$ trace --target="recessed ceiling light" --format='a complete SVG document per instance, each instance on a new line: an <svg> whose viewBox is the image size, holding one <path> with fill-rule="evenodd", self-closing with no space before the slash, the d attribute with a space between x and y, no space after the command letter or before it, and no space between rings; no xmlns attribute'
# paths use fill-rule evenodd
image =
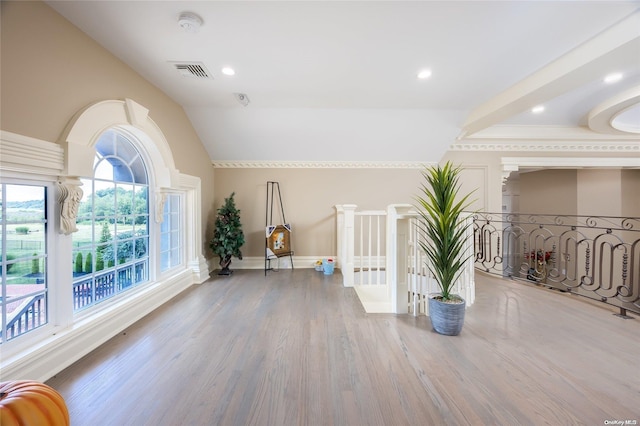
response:
<svg viewBox="0 0 640 426"><path fill-rule="evenodd" d="M537 114L542 113L545 109L546 108L542 105L540 105L533 107L531 110L532 113Z"/></svg>
<svg viewBox="0 0 640 426"><path fill-rule="evenodd" d="M426 69L422 70L417 74L417 78L420 79L425 79L429 78L432 74L431 70L429 69Z"/></svg>
<svg viewBox="0 0 640 426"><path fill-rule="evenodd" d="M605 83L609 84L617 82L621 80L623 76L623 74L621 73L612 73L605 76L604 81Z"/></svg>
<svg viewBox="0 0 640 426"><path fill-rule="evenodd" d="M223 67L221 71L224 75L231 76L235 75L235 70L229 67Z"/></svg>

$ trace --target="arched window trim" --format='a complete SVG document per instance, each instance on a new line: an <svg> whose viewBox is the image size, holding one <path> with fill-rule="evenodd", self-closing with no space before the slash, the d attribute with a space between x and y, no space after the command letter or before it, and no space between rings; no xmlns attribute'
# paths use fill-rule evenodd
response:
<svg viewBox="0 0 640 426"><path fill-rule="evenodd" d="M118 128L131 133L133 137L142 143L142 150L146 156L145 160L150 168L149 173L154 176L157 187L162 188L179 188L179 173L175 165L169 144L161 131L154 121L149 117L147 109L130 99L124 100L112 100L102 101L91 105L76 114L63 133L62 144L65 149L65 162L66 166L65 175L70 176L91 176L93 172L93 159L96 153L95 146L102 133L111 128Z"/></svg>
<svg viewBox="0 0 640 426"><path fill-rule="evenodd" d="M203 254L201 198L201 178L178 173L169 145L157 125L149 118L147 109L130 99L102 101L89 106L73 117L58 144L0 131L0 146L3 154L0 160L0 167L5 177L25 178L29 174L57 185L54 222L57 229L51 242L52 252L61 257L50 272L52 282L58 283L60 290L54 302L56 311L52 334L43 335L34 331L33 339L25 335L26 339L3 349L3 362L0 366L0 375L8 380L29 377L44 381L68 366L136 321L170 300L191 285L204 282L209 276L208 266ZM84 318L74 318L72 300L68 295L72 285L72 243L70 234L74 232L78 194L81 189L80 177L93 176L93 165L96 152L95 145L100 135L110 127L133 133L142 146L141 152L148 167L150 197L157 198L152 209L162 211L161 196L164 192L178 191L184 194L185 252L184 267L160 276L128 298L99 311L95 315Z"/></svg>
<svg viewBox="0 0 640 426"><path fill-rule="evenodd" d="M61 144L65 150L64 160L66 180L71 180L93 175L93 163L96 153L95 146L102 133L111 128L116 128L125 133L130 133L132 138L140 142L137 146L148 168L150 195L150 204L154 200L150 211L160 223L161 214L154 214L163 210L163 193L173 190L185 192L185 212L187 225L185 230L187 255L185 259L187 267L192 270L194 283L202 283L208 278L209 272L207 263L203 254L201 210L201 182L198 177L182 174L177 170L170 147L162 131L149 116L149 110L131 99L123 100L106 100L95 103L78 112L72 119L63 133Z"/></svg>

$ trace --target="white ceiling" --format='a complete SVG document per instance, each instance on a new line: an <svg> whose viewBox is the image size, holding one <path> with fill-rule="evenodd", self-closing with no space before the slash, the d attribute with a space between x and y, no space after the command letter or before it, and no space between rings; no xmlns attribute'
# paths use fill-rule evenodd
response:
<svg viewBox="0 0 640 426"><path fill-rule="evenodd" d="M477 137L499 126L561 126L570 128L589 126L588 113L617 94L640 87L640 1L286 1L47 1L49 5L179 103L187 113L213 161L226 160L418 160L437 161L457 136ZM202 79L181 76L172 62L199 62L214 78ZM177 24L179 14L186 11L198 14L205 22L197 33L187 33ZM625 75L618 84L604 85L601 78L617 70ZM246 93L251 103L245 107L235 99L234 93ZM433 77L418 81L416 73L430 67ZM545 112L536 116L528 111L535 104L545 104ZM219 71L226 65L235 68L236 76L225 76ZM628 113L628 119L636 120L638 115Z"/></svg>

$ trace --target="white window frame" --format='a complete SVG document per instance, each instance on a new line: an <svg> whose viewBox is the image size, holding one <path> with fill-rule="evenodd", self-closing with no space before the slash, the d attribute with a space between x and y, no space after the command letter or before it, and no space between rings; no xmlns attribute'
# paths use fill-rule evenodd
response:
<svg viewBox="0 0 640 426"><path fill-rule="evenodd" d="M5 380L15 380L26 377L41 381L45 381L169 300L193 284L199 284L209 278L209 269L203 253L201 197L200 178L179 173L174 164L171 150L163 134L150 117L146 108L129 99L103 101L89 106L74 117L57 144L4 131L0 131L0 178L5 179L16 179L16 183L32 180L45 183L58 190L48 190L49 222L48 254L50 254L48 274L50 282L57 282L55 292L50 286L49 324L3 344L0 376ZM74 316L72 297L72 233L75 227L75 217L70 218L64 214L73 211L74 199L70 196L80 188L79 178L93 176L94 146L101 133L112 126L131 133L141 144L148 170L155 180L149 191L151 221L159 218L151 212L163 211L162 198L157 196L163 192L177 192L182 194L184 202L184 265L160 275L156 254L150 261L150 282L142 285L130 297L114 300L87 316ZM155 231L150 230L150 246L156 248L158 236L156 223Z"/></svg>
<svg viewBox="0 0 640 426"><path fill-rule="evenodd" d="M170 197L176 197L179 201L179 209L178 226L180 230L178 236L180 252L180 262L172 265L166 269L162 270L162 239L163 235L162 228L162 223L158 228L158 240L159 244L157 244L158 251L157 255L158 263L158 273L161 275L169 274L177 268L184 267L186 255L185 245L185 207L184 209L185 200L184 193L178 192L166 193L166 200L169 201ZM164 210L163 212L162 211L164 217ZM167 205L165 201L165 206Z"/></svg>
<svg viewBox="0 0 640 426"><path fill-rule="evenodd" d="M153 220L154 214L154 204L153 177L149 172L149 168L147 164L147 157L144 153L139 140L130 132L114 127L109 129L105 129L105 132L110 130L121 135L138 151L145 168L147 183L147 198L148 204L147 215L148 238L147 249L147 280L134 284L125 290L103 299L96 301L85 307L74 311L75 317L82 318L93 315L97 310L109 307L109 304L117 303L120 299L129 297L134 292L143 287L157 276L155 272L155 265L160 263L156 261L152 248L155 243L153 236L155 232L156 224ZM86 181L90 181L92 185L95 185L95 172L91 177L82 178ZM95 263L96 254L94 250L97 243L93 240L92 247L92 251ZM114 243L112 244L117 244L117 235L113 235ZM119 269L117 266L113 269L115 274ZM140 185L139 183L135 184L131 185Z"/></svg>
<svg viewBox="0 0 640 426"><path fill-rule="evenodd" d="M0 177L0 183L11 185L21 185L40 186L46 188L45 202L46 208L45 214L47 223L45 240L46 248L45 250L46 254L45 268L44 272L47 285L46 300L47 322L41 326L23 333L9 340L3 341L0 345L2 352L10 351L14 348L20 348L24 346L32 344L53 332L59 314L59 310L56 302L62 292L60 287L56 285L53 280L55 276L55 265L59 260L59 255L52 250L53 247L51 235L55 233L55 196L54 198L55 190L54 186L50 181L42 180L41 176L26 174L21 177L17 176L10 178Z"/></svg>

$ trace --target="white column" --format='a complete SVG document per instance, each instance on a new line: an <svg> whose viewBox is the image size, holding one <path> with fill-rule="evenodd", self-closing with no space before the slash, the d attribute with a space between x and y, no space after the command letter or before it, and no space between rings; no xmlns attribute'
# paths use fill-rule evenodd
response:
<svg viewBox="0 0 640 426"><path fill-rule="evenodd" d="M51 309L52 316L51 320L55 327L65 328L70 326L73 322L73 252L72 233L77 231L76 222L79 205L83 193L80 179L75 177L59 177L56 190L56 198L58 202L54 206L53 211L49 211L51 217L55 218L52 222L60 235L54 236L52 232L48 240L50 257L49 257L47 279L56 285L50 285Z"/></svg>
<svg viewBox="0 0 640 426"><path fill-rule="evenodd" d="M186 191L185 196L185 204L186 241L187 267L191 269L193 274L194 283L199 284L205 281L209 278L209 272L207 263L203 254L203 250L201 202L201 181L198 177L180 174L180 188Z"/></svg>

